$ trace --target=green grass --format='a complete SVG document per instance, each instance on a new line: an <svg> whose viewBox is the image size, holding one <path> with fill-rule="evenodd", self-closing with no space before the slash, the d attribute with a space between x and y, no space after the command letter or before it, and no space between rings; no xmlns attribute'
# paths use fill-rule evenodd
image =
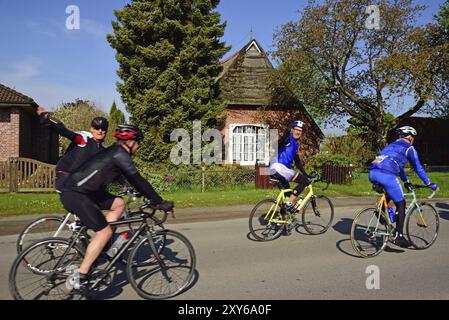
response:
<svg viewBox="0 0 449 320"><path fill-rule="evenodd" d="M176 208L195 207L202 207L225 206L247 204L254 204L260 200L269 197L273 197L278 193L277 189L262 189L256 190L252 184L233 188L209 190L203 193L197 190L191 191L180 191L173 193L162 193L163 198L175 201ZM59 195L55 193L21 193L17 194L0 194L0 216L5 216L35 214L61 213L65 212L59 200ZM362 173L354 179L352 185L331 185L328 190L322 192L323 183L317 184L316 192L324 194L332 197L341 196L374 196L376 195L372 190L367 173ZM438 183L442 191L436 197L449 197L449 172L432 172L428 174L432 181ZM430 194L429 188L417 191L420 198L424 197ZM421 184L420 179L413 175L409 175L412 182Z"/></svg>

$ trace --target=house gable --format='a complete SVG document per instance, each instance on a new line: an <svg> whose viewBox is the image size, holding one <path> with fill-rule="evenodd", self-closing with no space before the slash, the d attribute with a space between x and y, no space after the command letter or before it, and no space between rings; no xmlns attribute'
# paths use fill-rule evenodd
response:
<svg viewBox="0 0 449 320"><path fill-rule="evenodd" d="M18 105L19 106L32 106L37 108L37 104L35 103L33 99L10 88L0 84L0 107L9 107Z"/></svg>
<svg viewBox="0 0 449 320"><path fill-rule="evenodd" d="M256 40L252 40L240 50L226 60L222 62L223 70L218 79L222 87L221 97L229 104L244 105L250 105L257 106L270 104L270 92L267 81L269 76L273 69L273 67L266 54Z"/></svg>

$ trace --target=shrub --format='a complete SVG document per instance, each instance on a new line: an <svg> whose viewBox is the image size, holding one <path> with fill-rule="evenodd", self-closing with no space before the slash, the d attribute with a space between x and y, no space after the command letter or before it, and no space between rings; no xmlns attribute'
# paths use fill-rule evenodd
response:
<svg viewBox="0 0 449 320"><path fill-rule="evenodd" d="M306 169L309 174L316 176L321 176L321 169L325 164L334 165L338 165L345 166L351 164L351 160L347 157L343 155L337 154L336 155L332 154L319 153L309 158L309 162L307 164Z"/></svg>
<svg viewBox="0 0 449 320"><path fill-rule="evenodd" d="M334 136L327 137L325 145L321 149L322 153L326 153L332 155L341 155L347 157L355 168L360 169L366 166L367 163L374 158L375 155L372 152L369 145L366 141L354 134L347 135L338 137Z"/></svg>

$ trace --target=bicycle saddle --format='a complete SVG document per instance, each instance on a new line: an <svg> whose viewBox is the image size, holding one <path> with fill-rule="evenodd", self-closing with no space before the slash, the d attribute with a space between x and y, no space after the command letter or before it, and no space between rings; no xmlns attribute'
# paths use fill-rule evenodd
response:
<svg viewBox="0 0 449 320"><path fill-rule="evenodd" d="M380 184L376 183L373 183L373 190L378 193L382 194L385 193L384 187Z"/></svg>

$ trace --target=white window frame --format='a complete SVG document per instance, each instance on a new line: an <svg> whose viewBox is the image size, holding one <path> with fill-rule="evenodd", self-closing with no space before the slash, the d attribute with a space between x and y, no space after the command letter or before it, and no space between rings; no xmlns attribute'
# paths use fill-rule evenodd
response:
<svg viewBox="0 0 449 320"><path fill-rule="evenodd" d="M269 161L269 126L262 124L254 124L248 123L240 124L234 123L236 124L230 124L229 129L229 148L228 146L229 162L234 163L234 157L233 149L234 145L234 129L237 127L242 127L249 126L258 127L262 128L265 132L265 145L264 152L265 156L263 162L268 165ZM254 161L248 161L242 160L235 163L243 165L256 165L257 154L254 150Z"/></svg>

